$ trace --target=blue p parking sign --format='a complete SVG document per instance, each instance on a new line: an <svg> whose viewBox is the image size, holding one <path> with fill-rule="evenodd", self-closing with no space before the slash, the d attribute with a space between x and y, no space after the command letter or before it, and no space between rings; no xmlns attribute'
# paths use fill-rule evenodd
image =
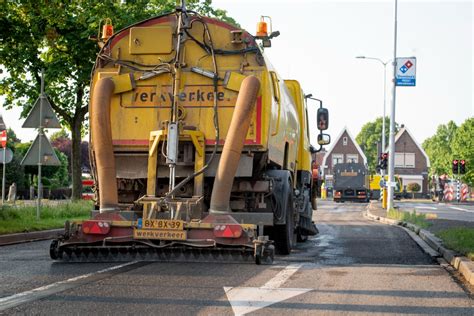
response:
<svg viewBox="0 0 474 316"><path fill-rule="evenodd" d="M396 73L396 86L416 86L416 57L410 57L406 58L399 57L401 58L397 58Z"/></svg>

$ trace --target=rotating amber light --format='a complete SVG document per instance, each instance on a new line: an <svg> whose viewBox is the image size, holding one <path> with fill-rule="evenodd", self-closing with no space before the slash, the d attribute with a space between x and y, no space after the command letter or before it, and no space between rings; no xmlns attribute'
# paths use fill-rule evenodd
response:
<svg viewBox="0 0 474 316"><path fill-rule="evenodd" d="M264 37L268 36L268 32L267 23L265 22L263 17L261 17L261 21L257 23L257 31L256 36L259 37Z"/></svg>
<svg viewBox="0 0 474 316"><path fill-rule="evenodd" d="M110 18L107 18L105 21L105 23L102 28L102 39L105 40L106 40L112 36L114 31L113 28L113 26Z"/></svg>

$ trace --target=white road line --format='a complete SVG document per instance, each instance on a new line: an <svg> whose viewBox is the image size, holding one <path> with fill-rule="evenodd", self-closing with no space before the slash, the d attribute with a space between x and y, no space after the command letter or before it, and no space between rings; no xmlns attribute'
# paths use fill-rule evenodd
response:
<svg viewBox="0 0 474 316"><path fill-rule="evenodd" d="M281 271L278 274L263 285L262 288L278 288L280 287L295 273L304 265L300 264L291 264Z"/></svg>
<svg viewBox="0 0 474 316"><path fill-rule="evenodd" d="M225 293L235 315L244 315L248 313L253 312L276 303L283 301L304 293L311 291L313 289L293 288L280 288L287 280L303 266L303 264L292 264L287 266L275 276L267 282L261 287L224 287Z"/></svg>
<svg viewBox="0 0 474 316"><path fill-rule="evenodd" d="M80 280L85 279L94 275L100 274L112 271L137 263L137 261L134 261L100 270L99 271L82 275L62 281L60 281L44 286L36 288L35 289L0 298L0 311L17 306L26 302L35 300L40 299L76 286L74 283Z"/></svg>
<svg viewBox="0 0 474 316"><path fill-rule="evenodd" d="M429 209L434 210L438 209L436 207L426 206L417 206L414 208L419 209Z"/></svg>
<svg viewBox="0 0 474 316"><path fill-rule="evenodd" d="M468 210L462 208L451 206L449 207L452 209L461 211L470 212L472 211Z"/></svg>

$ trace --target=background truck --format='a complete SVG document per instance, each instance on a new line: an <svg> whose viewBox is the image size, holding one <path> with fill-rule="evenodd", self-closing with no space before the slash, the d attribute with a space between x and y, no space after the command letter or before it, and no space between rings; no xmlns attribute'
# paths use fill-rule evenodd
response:
<svg viewBox="0 0 474 316"><path fill-rule="evenodd" d="M382 176L380 175L370 175L369 177L368 175L370 194L370 199L378 200L380 197L381 187L380 182L381 184ZM399 176L395 175L394 179L396 183L396 187L394 189L394 198L397 199L401 199L403 194L402 189L401 181ZM389 182L388 181L388 175L385 175L385 183Z"/></svg>
<svg viewBox="0 0 474 316"><path fill-rule="evenodd" d="M369 200L368 180L366 176L367 172L367 169L364 164L358 163L340 163L335 165L333 170L334 180L334 193L333 198L335 202L355 201L362 202L368 202Z"/></svg>
<svg viewBox="0 0 474 316"><path fill-rule="evenodd" d="M111 23L105 23L99 44L101 48L92 72L90 109L90 152L93 176L97 190L95 207L90 220L66 223L64 234L51 244L50 254L53 259L68 261L121 261L136 258L147 260L209 261L249 259L259 263L272 261L274 249L283 254L289 254L297 239L301 241L318 232L312 220L311 194L313 190L309 120L305 96L298 81L282 79L263 53L263 47L268 47L278 32L268 33L266 23L261 20L256 37L230 24L187 11L184 4L174 12L142 21L114 33ZM329 136L321 132L328 127L328 113L321 103L318 112L318 147L329 143Z"/></svg>

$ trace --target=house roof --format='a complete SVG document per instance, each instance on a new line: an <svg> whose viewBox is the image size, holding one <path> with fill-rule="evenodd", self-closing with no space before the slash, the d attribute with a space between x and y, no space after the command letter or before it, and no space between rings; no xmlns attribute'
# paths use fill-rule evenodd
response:
<svg viewBox="0 0 474 316"><path fill-rule="evenodd" d="M403 134L404 133L406 132L413 141L418 148L419 149L426 159L427 165L427 167L430 167L430 162L429 158L426 153L420 145L416 140L408 129L404 126L402 126L402 127L398 132L395 137L395 141L394 139L395 145L397 142ZM387 150L388 152L388 148L387 146Z"/></svg>
<svg viewBox="0 0 474 316"><path fill-rule="evenodd" d="M325 166L327 158L329 157L337 143L338 143L345 131L348 135L350 139L355 146L357 150L361 156L363 160L365 165L367 165L367 158L362 150L348 129L346 125L340 133L329 149L324 157L322 162L322 166Z"/></svg>

